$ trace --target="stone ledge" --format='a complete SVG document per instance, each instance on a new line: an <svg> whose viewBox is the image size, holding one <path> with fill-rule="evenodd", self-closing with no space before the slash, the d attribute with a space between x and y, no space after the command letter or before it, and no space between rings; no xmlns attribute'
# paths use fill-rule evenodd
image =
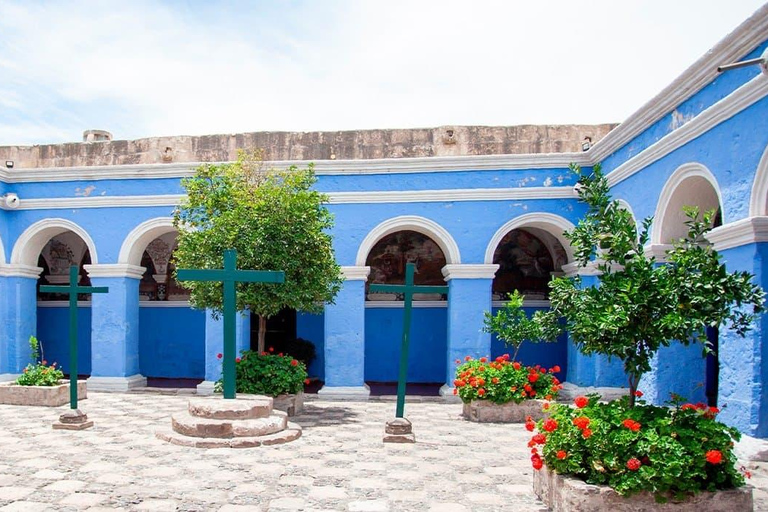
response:
<svg viewBox="0 0 768 512"><path fill-rule="evenodd" d="M302 434L301 426L288 422L287 429L277 433L258 437L242 437L225 439L217 438L198 438L181 435L169 429L160 430L156 432L156 437L160 439L176 445L200 448L248 448L262 446L266 446L286 443L298 439Z"/></svg>
<svg viewBox="0 0 768 512"><path fill-rule="evenodd" d="M267 418L272 412L273 406L273 402L272 398L264 396L250 395L247 398L240 395L234 400L224 400L220 398L190 398L188 405L188 411L190 415L199 418L221 420L241 420L261 418Z"/></svg>
<svg viewBox="0 0 768 512"><path fill-rule="evenodd" d="M547 402L543 400L535 399L529 400L525 400L520 403L510 402L503 404L498 404L485 400L473 400L469 403L464 403L462 416L470 421L481 423L491 422L504 423L525 423L526 417L531 416L535 421L544 418L547 414L543 411L543 407Z"/></svg>
<svg viewBox="0 0 768 512"><path fill-rule="evenodd" d="M176 432L185 436L204 438L261 437L283 431L287 425L287 415L280 411L275 411L268 417L235 420L227 419L212 419L193 416L187 412L177 413L172 416L172 429Z"/></svg>
<svg viewBox="0 0 768 512"><path fill-rule="evenodd" d="M128 377L110 377L92 376L87 380L88 384L92 391L109 392L127 392L135 388L142 388L147 386L147 378L139 374L136 374Z"/></svg>
<svg viewBox="0 0 768 512"><path fill-rule="evenodd" d="M68 381L60 381L61 384L54 386L23 386L15 384L15 382L5 382L0 385L0 404L57 407L69 403L70 397L70 386ZM85 381L77 381L78 400L87 399L87 389Z"/></svg>
<svg viewBox="0 0 768 512"><path fill-rule="evenodd" d="M533 492L553 512L560 512L609 510L615 512L663 511L676 512L751 512L753 507L752 487L746 486L740 488L715 492L700 492L684 502L670 502L663 504L657 503L651 493L643 492L627 497L623 497L607 486L592 485L575 478L565 477L545 468L534 472L533 477Z"/></svg>
<svg viewBox="0 0 768 512"><path fill-rule="evenodd" d="M601 400L608 401L620 398L629 394L628 388L620 387L595 387L579 386L565 381L562 385L563 387L559 393L558 400L570 401L571 400L578 396L596 393L601 396Z"/></svg>

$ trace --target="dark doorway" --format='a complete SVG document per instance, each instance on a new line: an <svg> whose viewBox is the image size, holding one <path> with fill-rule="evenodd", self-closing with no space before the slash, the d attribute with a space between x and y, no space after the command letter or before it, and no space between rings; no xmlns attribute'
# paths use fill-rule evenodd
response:
<svg viewBox="0 0 768 512"><path fill-rule="evenodd" d="M265 342L265 348L272 346L283 346L287 342L296 339L297 328L296 325L296 310L287 308L282 310L276 315L267 320ZM259 319L258 315L252 313L251 318L251 331L250 344L251 350L257 350L259 330Z"/></svg>
<svg viewBox="0 0 768 512"><path fill-rule="evenodd" d="M717 328L708 327L706 331L707 339L711 343L713 352L707 355L706 360L706 382L705 386L708 405L712 407L717 407L719 374L719 361L718 357L719 343L719 332Z"/></svg>

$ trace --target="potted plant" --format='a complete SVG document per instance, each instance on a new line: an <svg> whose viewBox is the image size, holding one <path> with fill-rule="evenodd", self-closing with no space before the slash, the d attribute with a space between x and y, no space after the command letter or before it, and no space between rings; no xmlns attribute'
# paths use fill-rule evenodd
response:
<svg viewBox="0 0 768 512"><path fill-rule="evenodd" d="M511 357L507 354L497 357L495 361L489 362L486 357L475 360L468 356L463 364L459 360L454 383L454 391L464 402L463 416L471 421L484 422L522 422L529 418L542 418L546 401L555 399L561 387L560 381L554 374L560 372L559 365L548 369L539 366L525 366L516 360L523 341L540 342L550 342L555 340L561 331L556 317L549 312L537 311L530 318L522 309L524 298L517 290L508 295L508 302L494 315L486 311L483 330L493 334L515 350Z"/></svg>
<svg viewBox="0 0 768 512"><path fill-rule="evenodd" d="M269 396L274 398L273 408L284 411L290 416L297 414L303 409L303 386L308 383L306 367L303 363L289 355L278 353L243 351L236 361L235 367L236 373L236 393L253 394ZM221 392L223 382L221 378L215 384L214 391ZM223 354L217 354L220 359Z"/></svg>
<svg viewBox="0 0 768 512"><path fill-rule="evenodd" d="M60 406L69 402L69 382L63 380L64 375L55 362L50 365L41 355L41 345L35 336L30 336L29 341L32 362L24 368L21 375L14 381L7 383L0 384L0 404L15 405ZM86 382L78 382L78 399L86 399Z"/></svg>
<svg viewBox="0 0 768 512"><path fill-rule="evenodd" d="M686 345L704 339L705 327L725 324L743 336L763 309L764 293L746 272L729 273L704 238L715 214L709 211L700 216L697 208L686 208L688 235L668 251L668 263L660 265L643 251L652 219L644 219L639 235L632 215L609 198L607 181L597 165L591 174L581 174L578 166L571 166L580 176L577 194L588 207L586 215L567 236L579 266L594 265L598 270L599 287L583 286L579 278L556 278L551 284L550 300L553 312L563 317L573 342L584 354L598 353L621 359L628 378L629 394L619 400L601 404L596 396L576 398L574 409L561 405L551 407L549 419L526 425L529 430L539 429L530 442L534 470L534 491L554 510L584 509L607 507L617 510L649 509L646 502L687 499L686 510L751 510L751 490L742 487L745 481L736 469L732 448L740 433L716 421L717 409L675 401L672 408L644 404L637 388L643 374L651 369L651 359L660 347L677 341ZM702 343L705 354L712 349L707 342Z"/></svg>

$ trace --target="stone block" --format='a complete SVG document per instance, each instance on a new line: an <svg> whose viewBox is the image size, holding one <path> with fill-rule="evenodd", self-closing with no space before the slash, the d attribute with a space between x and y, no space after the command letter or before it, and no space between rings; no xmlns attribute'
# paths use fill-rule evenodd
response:
<svg viewBox="0 0 768 512"><path fill-rule="evenodd" d="M224 399L220 397L210 398L190 398L188 408L189 414L198 418L233 420L239 420L261 418L266 418L272 413L273 407L273 399L267 396L255 395L239 395L236 399L232 400Z"/></svg>
<svg viewBox="0 0 768 512"><path fill-rule="evenodd" d="M273 409L286 412L289 417L292 417L303 412L304 396L303 391L296 394L285 394L277 396L273 400Z"/></svg>
<svg viewBox="0 0 768 512"><path fill-rule="evenodd" d="M509 402L505 404L498 404L485 400L474 400L469 403L464 403L463 408L463 416L470 421L484 423L496 422L499 423L525 423L526 417L531 416L535 421L544 418L546 414L543 410L543 405L548 402L541 400L533 399L531 400L526 400L518 404L514 402Z"/></svg>
<svg viewBox="0 0 768 512"><path fill-rule="evenodd" d="M69 403L69 382L62 380L60 384L56 386L21 386L11 382L0 383L0 404L11 405L23 405L57 407ZM78 396L78 400L87 399L86 381L78 381L77 386Z"/></svg>
<svg viewBox="0 0 768 512"><path fill-rule="evenodd" d="M281 411L274 411L270 417L239 420L229 420L213 419L196 417L184 412L173 415L172 420L172 427L174 431L187 436L198 437L228 438L239 437L253 437L271 434L285 429L287 424L287 415Z"/></svg>
<svg viewBox="0 0 768 512"><path fill-rule="evenodd" d="M713 492L700 492L683 502L656 503L654 496L648 492L642 492L626 497L620 495L608 486L592 485L575 478L565 477L545 468L533 473L533 492L553 512L568 512L576 510L609 510L613 512L627 512L650 511L677 512L751 512L753 508L752 488L748 486L735 489Z"/></svg>

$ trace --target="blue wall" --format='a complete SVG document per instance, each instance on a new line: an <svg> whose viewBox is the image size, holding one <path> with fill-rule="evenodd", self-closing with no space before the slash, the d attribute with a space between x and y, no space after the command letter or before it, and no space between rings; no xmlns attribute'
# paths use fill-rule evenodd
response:
<svg viewBox="0 0 768 512"><path fill-rule="evenodd" d="M323 381L325 365L324 344L324 314L312 314L301 312L297 312L297 336L311 342L315 345L316 353L316 357L307 370L310 377L316 377Z"/></svg>
<svg viewBox="0 0 768 512"><path fill-rule="evenodd" d="M37 306L37 338L41 342L45 359L51 365L54 361L65 373L69 373L69 306L53 307L43 307ZM91 307L78 307L78 374L83 375L90 375L91 371Z"/></svg>
<svg viewBox="0 0 768 512"><path fill-rule="evenodd" d="M408 367L408 382L419 383L435 383L444 381L446 372L447 332L447 311L445 307L418 308L413 308ZM398 380L404 308L397 308L366 308L365 315L365 380L375 382L394 382Z"/></svg>
<svg viewBox="0 0 768 512"><path fill-rule="evenodd" d="M139 318L139 340L140 368L141 374L148 377L191 378L203 379L205 375L205 311L192 309L187 307L140 307Z"/></svg>

